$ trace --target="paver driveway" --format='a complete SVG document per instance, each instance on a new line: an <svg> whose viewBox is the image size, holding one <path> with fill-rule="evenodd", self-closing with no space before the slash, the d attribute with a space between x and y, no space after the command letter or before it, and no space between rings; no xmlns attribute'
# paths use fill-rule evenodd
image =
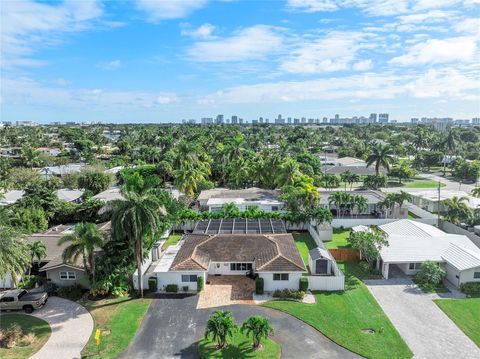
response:
<svg viewBox="0 0 480 359"><path fill-rule="evenodd" d="M224 275L220 276L209 276L208 281L203 291L199 295L199 299L197 305L197 309L211 308L221 306L236 304L254 304L252 294L255 289L255 281L249 277Z"/></svg>
<svg viewBox="0 0 480 359"><path fill-rule="evenodd" d="M396 278L387 280L366 280L365 283L414 354L414 358L429 358L436 359L447 358L476 359L480 358L480 349L456 326L432 300L440 298L435 294L425 294L409 278Z"/></svg>
<svg viewBox="0 0 480 359"><path fill-rule="evenodd" d="M282 350L282 358L346 358L361 358L356 355L337 345L308 325L289 315L269 308L251 305L232 305L219 308L196 309L198 296L180 296L176 298L168 297L161 297L152 303L138 332L128 349L119 358L140 358L144 359L171 358L198 358L196 343L202 338L207 320L212 311L216 309L222 309L232 311L238 325L251 315L261 315L269 318L276 332L274 338L280 345Z"/></svg>

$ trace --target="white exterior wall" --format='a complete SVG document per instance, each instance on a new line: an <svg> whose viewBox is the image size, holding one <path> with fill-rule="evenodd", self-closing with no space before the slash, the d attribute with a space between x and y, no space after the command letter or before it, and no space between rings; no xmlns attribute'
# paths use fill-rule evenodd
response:
<svg viewBox="0 0 480 359"><path fill-rule="evenodd" d="M170 284L176 284L178 288L178 292L182 292L182 286L188 286L190 291L197 291L197 282L182 282L182 275L195 275L204 277L204 284L206 281L207 276L205 272L198 272L188 271L190 272L184 271L186 272L168 272L156 273L157 277L157 285L158 291L164 291L165 287ZM147 286L148 289L148 279L145 275Z"/></svg>
<svg viewBox="0 0 480 359"><path fill-rule="evenodd" d="M274 291L278 289L280 290L285 289L295 290L299 290L299 281L302 276L302 273L289 273L289 281L274 281L273 276L274 272L262 272L257 274L264 279L264 290L268 292ZM274 273L280 273L279 271Z"/></svg>
<svg viewBox="0 0 480 359"><path fill-rule="evenodd" d="M376 225L376 226L389 223L398 221L398 219L390 218L369 219L361 218L355 219L357 218L348 218L340 219L334 218L331 224L333 228L350 228L355 226L362 225L369 226ZM432 225L436 225L437 219L433 217L431 218L419 218L414 220L419 222Z"/></svg>
<svg viewBox="0 0 480 359"><path fill-rule="evenodd" d="M278 212L282 212L283 210L284 205L283 203L273 204L262 204L254 202L249 202L247 206L247 204L237 204L237 208L241 211L246 211L247 207L256 206L257 206L259 210L266 212L272 212L272 206L274 206L278 207ZM220 212L222 209L222 205L211 205L207 207L210 212Z"/></svg>
<svg viewBox="0 0 480 359"><path fill-rule="evenodd" d="M474 272L480 272L480 267L470 269L460 272L460 277L459 284L461 284L467 282L480 282L480 278L474 278Z"/></svg>
<svg viewBox="0 0 480 359"><path fill-rule="evenodd" d="M231 262L210 262L208 273L210 275L220 274L221 275L240 275L244 276L250 272L248 270L242 271L231 271L230 267L230 263L233 263ZM252 262L242 262L238 261L240 262L233 262L236 263L252 263L252 268L254 268L254 263Z"/></svg>
<svg viewBox="0 0 480 359"><path fill-rule="evenodd" d="M344 290L345 279L343 275L341 276L314 276L312 275L307 277L309 282L309 290L330 291L337 291Z"/></svg>
<svg viewBox="0 0 480 359"><path fill-rule="evenodd" d="M459 286L460 272L454 267L448 263L447 263L445 268L446 270L446 279L451 283L457 287ZM472 272L472 276L473 278L473 274Z"/></svg>

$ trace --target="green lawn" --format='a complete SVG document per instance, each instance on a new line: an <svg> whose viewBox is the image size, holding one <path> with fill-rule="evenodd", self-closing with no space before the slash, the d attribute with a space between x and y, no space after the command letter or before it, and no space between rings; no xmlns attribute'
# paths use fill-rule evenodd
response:
<svg viewBox="0 0 480 359"><path fill-rule="evenodd" d="M167 249L170 246L175 245L181 240L182 236L181 234L170 234L168 238L162 247L163 250Z"/></svg>
<svg viewBox="0 0 480 359"><path fill-rule="evenodd" d="M5 359L21 359L28 358L38 351L47 341L51 334L51 329L48 323L41 319L29 315L21 314L8 314L0 316L0 329L5 329L15 323L20 325L24 334L28 334L30 332L34 332L36 339L32 344L27 346L16 346L10 349L0 348L0 358Z"/></svg>
<svg viewBox="0 0 480 359"><path fill-rule="evenodd" d="M392 181L388 182L388 187L392 187L413 188L438 188L438 182L433 180L419 179L413 179L415 180L407 181L402 182L404 183L394 182ZM445 184L441 183L439 187L445 187Z"/></svg>
<svg viewBox="0 0 480 359"><path fill-rule="evenodd" d="M317 247L316 243L309 233L293 233L294 240L298 250L305 264L305 266L308 266L308 252L312 249Z"/></svg>
<svg viewBox="0 0 480 359"><path fill-rule="evenodd" d="M350 234L350 230L345 230L335 229L333 235L333 240L328 242L325 242L325 244L328 249L343 248L350 248L351 246L347 239L348 238Z"/></svg>
<svg viewBox="0 0 480 359"><path fill-rule="evenodd" d="M354 274L358 272L357 264L348 262L338 264L346 275L347 290L343 292L315 292L316 304L306 304L290 301L274 301L264 304L266 306L286 312L302 320L318 330L335 342L350 350L368 358L412 358L412 353L366 287ZM375 333L369 333L368 329L373 329Z"/></svg>
<svg viewBox="0 0 480 359"><path fill-rule="evenodd" d="M222 350L216 348L216 343L211 341L210 339L202 339L198 346L200 358L240 358L256 358L273 359L280 358L280 346L274 341L272 339L262 340L262 347L256 350L253 350L251 337L247 337L238 330L237 330L232 338L228 339L228 347Z"/></svg>
<svg viewBox="0 0 480 359"><path fill-rule="evenodd" d="M466 299L440 299L434 300L435 302L456 325L474 342L480 347L480 298L470 298Z"/></svg>
<svg viewBox="0 0 480 359"><path fill-rule="evenodd" d="M126 349L138 329L151 302L151 299L134 299L126 297L122 298L105 299L96 301L86 301L83 305L90 311L95 323L95 327L90 338L88 343L82 351L82 358L114 358ZM97 353L97 348L94 337L96 329L100 329L101 335L100 354Z"/></svg>

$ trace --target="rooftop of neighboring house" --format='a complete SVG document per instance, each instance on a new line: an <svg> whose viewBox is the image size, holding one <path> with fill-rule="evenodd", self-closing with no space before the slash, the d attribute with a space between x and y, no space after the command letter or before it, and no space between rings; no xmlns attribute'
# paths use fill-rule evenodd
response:
<svg viewBox="0 0 480 359"><path fill-rule="evenodd" d="M210 262L255 262L255 272L305 272L306 270L302 259L295 245L294 240L291 234L274 234L270 235L252 234L221 234L217 235L195 234L187 234L183 240L183 244L176 255L170 268L170 271L207 271L209 266Z"/></svg>
<svg viewBox="0 0 480 359"><path fill-rule="evenodd" d="M55 166L49 166L41 168L40 171L42 174L55 175L61 176L64 175L72 173L80 172L81 171L85 168L85 164L81 163L74 163L70 164Z"/></svg>
<svg viewBox="0 0 480 359"><path fill-rule="evenodd" d="M379 229L386 233L389 245L384 247L380 251L381 257L385 262L404 263L431 261L442 262L447 261L450 263L456 260L463 261L464 252L473 253L477 256L480 256L480 250L466 235L450 234L445 232L433 226L415 221L403 219L398 221L393 222L379 226ZM452 245L459 247L459 252L448 248ZM444 257L446 253L447 257Z"/></svg>
<svg viewBox="0 0 480 359"><path fill-rule="evenodd" d="M447 199L451 199L454 197L460 198L465 197L469 199L464 203L471 208L477 208L480 204L480 198L474 197L463 191L452 190L440 189L440 201L443 201ZM413 196L434 202L438 202L439 196L438 189L435 189L419 191L405 189L405 192L409 193Z"/></svg>
<svg viewBox="0 0 480 359"><path fill-rule="evenodd" d="M367 199L368 204L377 204L384 200L385 196L382 192L373 190L353 190L351 191L347 190L346 193L353 195L361 195ZM329 198L333 193L338 192L345 192L340 189L334 191L330 190L319 189L318 191L320 196L320 204L325 205L329 204Z"/></svg>
<svg viewBox="0 0 480 359"><path fill-rule="evenodd" d="M123 200L124 198L122 194L121 195L121 191L120 187L112 187L108 189L93 196L92 198L97 199L99 199L107 202L117 200Z"/></svg>
<svg viewBox="0 0 480 359"><path fill-rule="evenodd" d="M353 157L346 156L346 157L337 158L335 161L337 166L366 166L366 162L364 160Z"/></svg>
<svg viewBox="0 0 480 359"><path fill-rule="evenodd" d="M3 193L3 196L0 196L0 206L9 205L9 204L13 204L23 197L25 192L22 190L12 190L7 192Z"/></svg>
<svg viewBox="0 0 480 359"><path fill-rule="evenodd" d="M61 148L57 147L40 147L35 149L37 151L61 151Z"/></svg>
<svg viewBox="0 0 480 359"><path fill-rule="evenodd" d="M361 166L357 166L352 165L348 166L326 166L324 171L328 174L334 174L339 175L345 172L349 171L353 173L361 176L372 175L376 174L375 167L373 165L369 167ZM380 174L386 174L388 171L384 168L380 168L379 170Z"/></svg>
<svg viewBox="0 0 480 359"><path fill-rule="evenodd" d="M79 199L83 196L84 192L84 190L74 189L58 189L56 192L58 199L64 201L69 202L73 202Z"/></svg>
<svg viewBox="0 0 480 359"><path fill-rule="evenodd" d="M276 201L278 197L281 193L277 190L271 190L263 189L255 187L244 189L235 189L219 188L207 190L202 191L199 195L198 198L199 201L207 201L211 199L222 200L228 200L224 203L231 202L235 202L235 200L252 201Z"/></svg>

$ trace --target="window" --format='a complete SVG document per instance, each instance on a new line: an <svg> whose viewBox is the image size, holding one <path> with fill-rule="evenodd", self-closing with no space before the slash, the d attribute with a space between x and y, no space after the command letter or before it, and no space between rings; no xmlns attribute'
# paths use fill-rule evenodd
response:
<svg viewBox="0 0 480 359"><path fill-rule="evenodd" d="M420 270L421 268L422 263L409 263L409 270Z"/></svg>
<svg viewBox="0 0 480 359"><path fill-rule="evenodd" d="M230 263L230 270L233 271L250 271L252 268L252 263Z"/></svg>
<svg viewBox="0 0 480 359"><path fill-rule="evenodd" d="M272 212L273 210L274 212L279 210L279 206L272 206L271 208Z"/></svg>
<svg viewBox="0 0 480 359"><path fill-rule="evenodd" d="M67 271L63 271L59 273L60 275L60 279L65 280L74 280L76 279L76 275L75 272Z"/></svg>
<svg viewBox="0 0 480 359"><path fill-rule="evenodd" d="M474 272L474 274L473 278L476 279L480 279L480 272Z"/></svg>
<svg viewBox="0 0 480 359"><path fill-rule="evenodd" d="M197 282L197 275L182 275L181 278L182 282Z"/></svg>
<svg viewBox="0 0 480 359"><path fill-rule="evenodd" d="M288 281L289 279L289 274L287 273L274 273L273 276L273 280L276 281Z"/></svg>
<svg viewBox="0 0 480 359"><path fill-rule="evenodd" d="M14 298L12 297L4 297L2 298L1 298L0 302L13 302L14 300Z"/></svg>

